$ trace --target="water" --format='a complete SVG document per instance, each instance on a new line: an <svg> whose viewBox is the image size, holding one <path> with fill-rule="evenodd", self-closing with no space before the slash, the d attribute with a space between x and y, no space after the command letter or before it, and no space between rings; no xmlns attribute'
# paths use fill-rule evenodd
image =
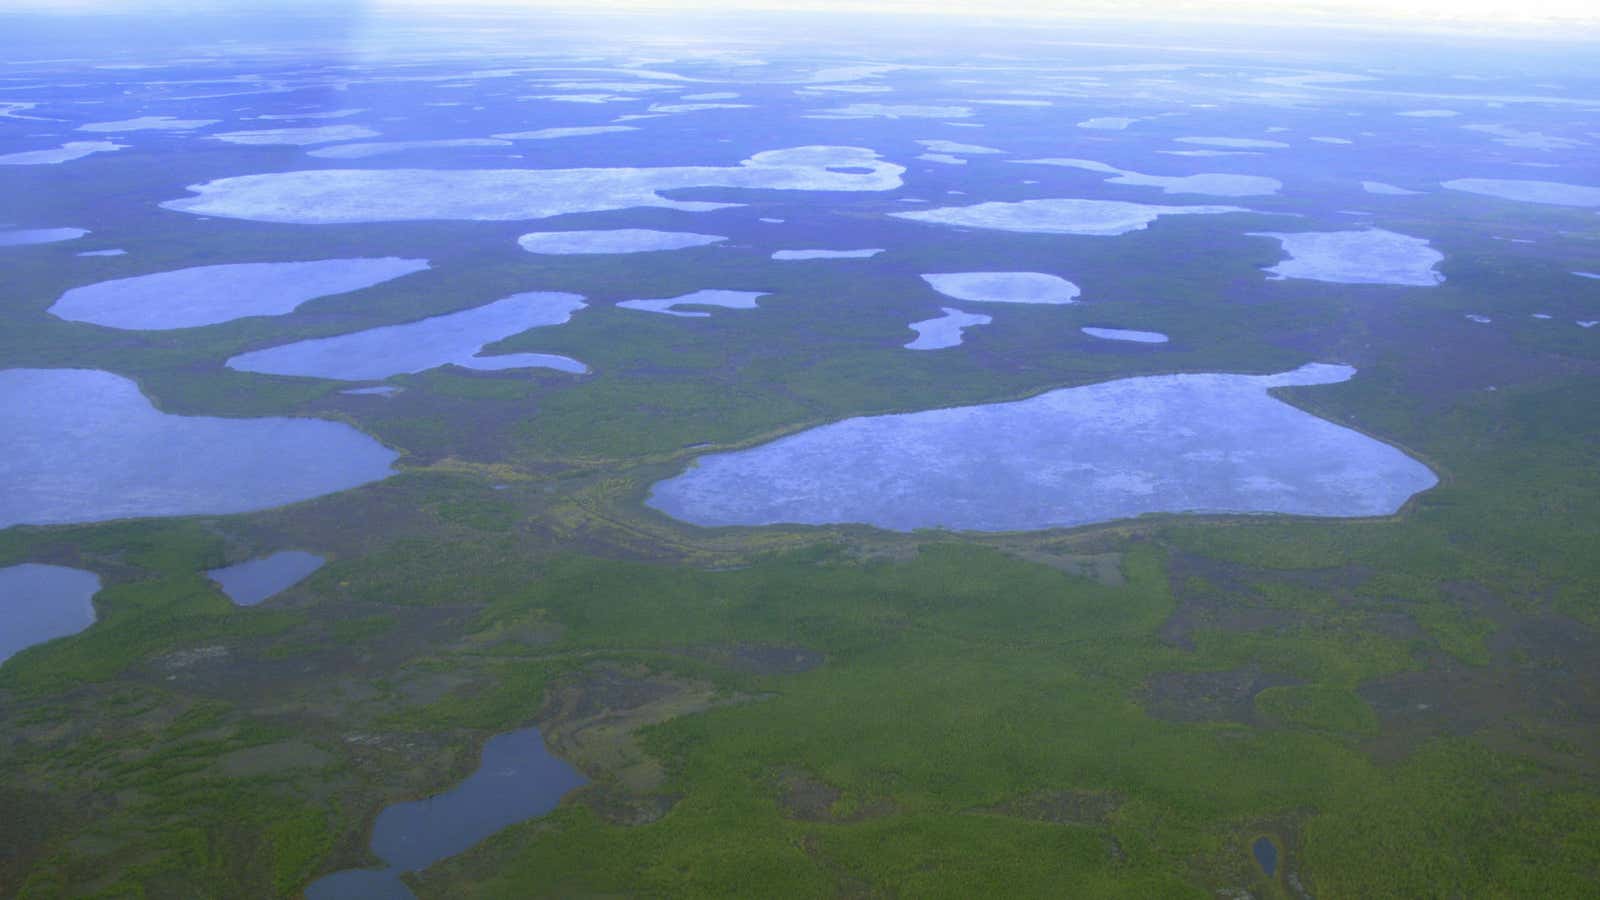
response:
<svg viewBox="0 0 1600 900"><path fill-rule="evenodd" d="M100 588L100 580L94 573L61 566L30 563L0 568L0 663L30 646L80 632L94 623L97 616L91 599Z"/></svg>
<svg viewBox="0 0 1600 900"><path fill-rule="evenodd" d="M322 566L325 561L323 557L303 551L290 550L277 553L231 566L207 571L207 576L217 583L234 604L240 606L253 606L299 583Z"/></svg>
<svg viewBox="0 0 1600 900"><path fill-rule="evenodd" d="M483 347L533 328L563 324L586 305L579 296L567 293L531 292L518 294L482 306L399 325L385 326L335 337L307 340L243 354L226 361L229 367L240 371L358 381L381 380L395 375L419 372L449 364L480 370L544 367L575 373L587 372L586 365L564 356L536 353L482 354Z"/></svg>
<svg viewBox="0 0 1600 900"><path fill-rule="evenodd" d="M235 513L264 509L336 492L388 477L398 454L346 424L311 418L218 418L168 415L155 409L130 380L108 372L76 369L0 369L0 434L5 435L6 453L0 456L0 529L19 524L81 523L136 517Z"/></svg>
<svg viewBox="0 0 1600 900"><path fill-rule="evenodd" d="M492 737L485 745L479 768L455 788L424 800L396 804L385 809L377 818L371 841L372 851L389 866L383 869L349 870L334 873L313 883L306 892L307 900L391 900L415 897L398 877L401 872L416 871L464 851L502 829L550 812L569 791L586 783L586 779L569 764L549 753L536 726Z"/></svg>
<svg viewBox="0 0 1600 900"><path fill-rule="evenodd" d="M1279 852L1275 843L1269 837L1260 837L1252 844L1252 850L1255 858L1264 873L1269 876L1273 876L1276 870Z"/></svg>
<svg viewBox="0 0 1600 900"><path fill-rule="evenodd" d="M647 505L701 526L857 523L904 531L922 528L998 531L1067 527L1161 512L1285 513L1321 516L1391 515L1412 495L1438 483L1430 469L1395 448L1292 407L1267 394L1272 387L1338 382L1355 374L1349 366L1313 365L1274 376L1207 374L1133 378L1049 392L1024 401L848 419L745 450L702 457L686 473L654 485Z"/></svg>

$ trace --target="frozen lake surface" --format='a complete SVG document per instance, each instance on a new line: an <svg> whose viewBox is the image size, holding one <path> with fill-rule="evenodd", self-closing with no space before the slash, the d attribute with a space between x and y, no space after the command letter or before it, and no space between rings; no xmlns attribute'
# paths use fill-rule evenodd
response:
<svg viewBox="0 0 1600 900"><path fill-rule="evenodd" d="M1279 193L1283 183L1273 177L1219 173L1203 173L1181 176L1166 176L1150 175L1118 168L1091 160L1067 158L1041 158L1013 161L1019 163L1074 168L1114 176L1108 179L1108 183L1161 188L1166 194L1194 194L1229 197L1269 195Z"/></svg>
<svg viewBox="0 0 1600 900"><path fill-rule="evenodd" d="M669 298L631 300L619 302L617 307L681 317L710 317L708 312L676 309L679 306L689 305L710 306L734 309L757 309L758 300L769 294L760 292L709 289Z"/></svg>
<svg viewBox="0 0 1600 900"><path fill-rule="evenodd" d="M934 224L1002 230L1012 232L1113 236L1143 229L1162 215L1213 214L1249 211L1239 207L1227 206L1165 206L1130 202L1065 198L1048 198L1013 202L993 201L962 207L946 207L912 212L890 213L893 217Z"/></svg>
<svg viewBox="0 0 1600 900"><path fill-rule="evenodd" d="M88 230L79 228L51 228L49 229L0 229L0 247L24 246L65 241L79 238L90 233Z"/></svg>
<svg viewBox="0 0 1600 900"><path fill-rule="evenodd" d="M1154 513L1283 513L1314 516L1373 516L1393 513L1410 497L1438 482L1429 468L1387 444L1313 416L1268 395L1272 387L1340 383L1355 373L1347 366L1314 364L1276 375L1191 374L1132 378L1054 391L1016 402L847 419L743 451L703 456L683 474L654 485L647 504L673 517L701 526L860 523L898 531L935 527L984 531L1025 530L1082 525Z"/></svg>
<svg viewBox="0 0 1600 900"><path fill-rule="evenodd" d="M92 572L62 566L29 563L0 568L0 660L0 664L27 647L80 632L94 623L96 615L92 599L100 588L100 578Z"/></svg>
<svg viewBox="0 0 1600 900"><path fill-rule="evenodd" d="M863 259L873 257L884 252L884 248L872 248L852 250L806 249L796 250L778 250L771 255L772 260L787 261L812 260L819 259Z"/></svg>
<svg viewBox="0 0 1600 900"><path fill-rule="evenodd" d="M1441 185L1448 189L1517 201L1553 205L1580 207L1600 207L1600 187L1534 180L1468 178L1445 181Z"/></svg>
<svg viewBox="0 0 1600 900"><path fill-rule="evenodd" d="M964 330L968 327L991 324L992 317L981 314L970 314L955 308L942 307L942 317L910 323L909 328L917 332L918 337L903 346L908 350L930 350L946 348L962 344Z"/></svg>
<svg viewBox="0 0 1600 900"><path fill-rule="evenodd" d="M658 192L699 187L716 187L803 191L885 191L899 188L904 167L882 160L874 151L856 147L807 146L757 153L735 166L549 169L324 169L227 177L188 188L199 196L163 202L165 208L201 215L298 224L322 224L442 219L490 221L537 219L564 214L650 207L702 213L739 204L667 199Z"/></svg>
<svg viewBox="0 0 1600 900"><path fill-rule="evenodd" d="M66 143L57 148L43 149L0 155L0 165L42 165L59 164L82 158L96 153L109 152L123 149L127 146L108 141L80 141Z"/></svg>
<svg viewBox="0 0 1600 900"><path fill-rule="evenodd" d="M1031 272L967 272L963 273L924 274L922 278L936 291L953 299L974 302L1070 305L1080 293L1078 286L1067 280L1051 274Z"/></svg>
<svg viewBox="0 0 1600 900"><path fill-rule="evenodd" d="M412 322L326 338L307 340L242 354L229 359L226 366L241 371L353 381L380 380L394 375L419 372L449 364L482 371L540 367L575 373L588 372L587 367L570 357L538 353L480 354L487 345L534 328L563 324L587 304L577 294L527 291L482 306Z"/></svg>
<svg viewBox="0 0 1600 900"><path fill-rule="evenodd" d="M616 229L560 232L535 232L522 235L518 240L520 246L530 253L557 255L600 254L616 254L660 251L698 247L725 241L726 236L688 232L671 232L646 229Z"/></svg>
<svg viewBox="0 0 1600 900"><path fill-rule="evenodd" d="M1175 142L1210 147L1237 149L1274 149L1289 148L1290 144L1276 140L1245 138L1200 136L1175 138Z"/></svg>
<svg viewBox="0 0 1600 900"><path fill-rule="evenodd" d="M479 768L453 789L426 799L391 805L379 813L371 837L371 851L388 865L383 869L354 869L333 873L311 884L305 893L308 900L383 900L414 897L398 876L401 872L414 871L463 852L502 829L552 811L566 794L588 782L586 778L569 764L549 753L537 728L528 728L491 737L485 744Z"/></svg>
<svg viewBox="0 0 1600 900"><path fill-rule="evenodd" d="M1166 343L1169 339L1167 335L1159 332L1093 327L1084 327L1080 329L1084 334L1101 339L1142 343Z"/></svg>
<svg viewBox="0 0 1600 900"><path fill-rule="evenodd" d="M1361 183L1364 191L1371 194L1380 195L1398 196L1415 195L1422 192L1407 189L1383 182L1373 181L1362 181Z"/></svg>
<svg viewBox="0 0 1600 900"><path fill-rule="evenodd" d="M109 134L139 131L184 131L193 130L216 124L222 120L215 119L182 119L172 116L144 116L123 120L92 123L79 126L78 131Z"/></svg>
<svg viewBox="0 0 1600 900"><path fill-rule="evenodd" d="M307 155L318 158L341 159L359 159L382 155L417 150L459 149L466 148L504 147L512 146L510 141L486 138L462 138L429 140L343 143L308 151Z"/></svg>
<svg viewBox="0 0 1600 900"><path fill-rule="evenodd" d="M235 144L257 146L283 145L290 146L307 146L326 143L358 141L379 136L379 132L365 127L353 125L326 125L303 127L225 132L212 135L211 139Z"/></svg>
<svg viewBox="0 0 1600 900"><path fill-rule="evenodd" d="M253 606L295 585L319 569L326 562L323 557L303 551L290 550L226 567L207 571L207 576L217 583L234 604L240 606Z"/></svg>
<svg viewBox="0 0 1600 900"><path fill-rule="evenodd" d="M1374 228L1361 231L1284 233L1251 233L1251 235L1278 239L1291 258L1265 271L1281 279L1294 278L1346 284L1381 284L1405 286L1435 286L1445 279L1434 267L1444 255L1431 248L1427 240Z"/></svg>
<svg viewBox="0 0 1600 900"><path fill-rule="evenodd" d="M284 315L311 299L363 289L430 267L427 260L388 257L291 262L228 264L181 269L96 283L66 291L48 311L59 318L122 329L151 330L186 328L220 323L251 316Z"/></svg>
<svg viewBox="0 0 1600 900"><path fill-rule="evenodd" d="M7 452L0 456L0 526L90 522L137 517L235 513L259 510L333 493L388 477L397 454L346 424L311 418L226 418L175 416L157 411L132 381L105 371L74 369L11 369L0 371L0 433L6 434Z"/></svg>

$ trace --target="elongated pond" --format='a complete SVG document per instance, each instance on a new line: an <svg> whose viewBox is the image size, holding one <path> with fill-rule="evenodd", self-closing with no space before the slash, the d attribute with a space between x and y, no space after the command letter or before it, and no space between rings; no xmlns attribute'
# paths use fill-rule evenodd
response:
<svg viewBox="0 0 1600 900"><path fill-rule="evenodd" d="M479 769L453 789L426 799L389 806L377 817L371 840L372 851L388 865L382 869L356 869L336 872L313 883L306 892L307 900L389 900L415 897L399 878L401 872L415 871L462 852L504 828L550 812L565 794L587 782L575 768L549 753L537 728L532 727L495 736L485 744Z"/></svg>

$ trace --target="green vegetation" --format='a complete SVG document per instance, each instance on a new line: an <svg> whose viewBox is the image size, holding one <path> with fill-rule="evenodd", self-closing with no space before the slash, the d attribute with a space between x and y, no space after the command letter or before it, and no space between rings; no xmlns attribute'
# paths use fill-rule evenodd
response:
<svg viewBox="0 0 1600 900"><path fill-rule="evenodd" d="M762 246L648 255L625 267L532 257L515 249L516 223L414 223L302 229L158 214L152 203L233 168L202 156L179 177L129 153L130 163L86 159L54 201L61 222L96 210L96 234L134 251L124 259L69 260L70 247L17 253L0 322L5 365L98 366L137 378L162 409L190 415L317 415L350 422L402 450L403 474L360 490L254 515L0 531L0 563L49 562L95 570L104 580L95 627L16 655L0 671L0 897L293 897L320 874L371 863L366 833L381 807L443 790L474 769L483 740L518 726L567 727L550 698L622 712L651 690L683 689L682 712L582 734L593 789L413 878L422 897L870 895L1197 896L1242 889L1267 897L1465 896L1584 896L1592 893L1600 844L1595 682L1600 677L1596 345L1546 328L1457 343L1460 312L1488 301L1560 310L1566 275L1548 262L1491 268L1490 227L1542 229L1551 243L1594 239L1592 214L1497 212L1442 195L1414 198L1458 270L1430 292L1264 281L1267 244L1180 218L1110 241L928 230L869 269L767 266ZM1277 371L1312 360L1351 362L1361 374L1348 384L1285 391L1282 399L1404 447L1437 468L1444 482L1389 520L1158 516L1066 532L1019 535L887 534L860 527L697 530L642 508L643 493L709 443L725 449L851 415L1010 399L1068 385L1160 371ZM430 372L394 379L407 389L390 399L339 395L340 383L243 375L221 364L243 350L436 314L533 289L579 291L594 301L567 326L519 335L497 349L572 354L597 374ZM436 268L377 291L313 301L297 313L169 334L122 333L51 320L42 310L72 284L203 261L422 255ZM935 301L906 287L919 271L999 265L1071 274L1091 302L1064 308L1009 308L958 354L910 354L898 349ZM234 608L202 572L289 546L329 555L317 575L258 608ZM612 301L702 288L771 290L761 309L684 322L614 309ZM1177 335L1160 353L1078 337L1111 310L1121 325ZM839 200L839 240L892 203L866 196ZM1260 875L1247 846L1265 833L1284 848L1279 878ZM1110 797L1093 817L1037 797ZM103 210L136 184L139 203ZM594 673L621 672L608 694Z"/></svg>

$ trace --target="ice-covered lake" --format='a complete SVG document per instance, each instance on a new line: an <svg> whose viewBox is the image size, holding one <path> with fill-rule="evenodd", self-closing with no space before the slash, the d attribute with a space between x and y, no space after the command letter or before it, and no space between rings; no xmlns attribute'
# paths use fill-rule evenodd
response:
<svg viewBox="0 0 1600 900"><path fill-rule="evenodd" d="M678 519L701 526L860 523L901 531L923 528L1000 531L1076 526L1154 513L1282 513L1312 516L1373 516L1390 514L1438 480L1426 466L1390 445L1299 410L1267 393L1271 388L1338 383L1355 375L1347 366L1314 364L1276 375L1191 374L1131 378L1051 392L1016 402L847 419L743 451L701 457L684 473L653 485L647 504Z"/></svg>

